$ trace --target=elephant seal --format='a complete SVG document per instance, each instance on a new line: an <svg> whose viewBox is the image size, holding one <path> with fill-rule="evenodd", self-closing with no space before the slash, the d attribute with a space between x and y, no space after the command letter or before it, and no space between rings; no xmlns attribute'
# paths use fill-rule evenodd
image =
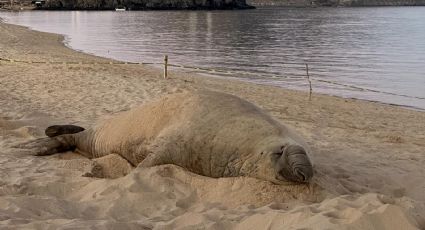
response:
<svg viewBox="0 0 425 230"><path fill-rule="evenodd" d="M49 137L36 140L30 147L36 149L36 155L47 155L71 150L75 150L90 158L97 158L112 154L118 154L135 166L147 167L165 164L174 164L201 175L218 178L223 177L248 176L265 180L275 183L292 182L306 183L313 177L313 168L307 152L305 142L298 135L283 124L274 119L252 103L232 95L208 90L199 90L168 95L157 101L149 103L137 108L124 112L98 123L94 127L85 130L81 127L70 125L63 126L59 125L48 127L45 132Z"/></svg>

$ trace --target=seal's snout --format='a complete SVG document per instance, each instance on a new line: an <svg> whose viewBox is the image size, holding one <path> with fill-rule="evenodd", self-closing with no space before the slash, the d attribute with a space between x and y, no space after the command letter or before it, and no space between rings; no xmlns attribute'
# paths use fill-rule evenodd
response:
<svg viewBox="0 0 425 230"><path fill-rule="evenodd" d="M287 157L288 165L290 168L293 174L294 179L299 182L308 182L311 178L313 175L313 170L312 165L308 156L306 152L303 147L296 145L289 145L284 149L284 153L283 155Z"/></svg>
<svg viewBox="0 0 425 230"><path fill-rule="evenodd" d="M306 183L312 178L313 174L313 168L309 158L306 152L303 147L296 145L289 145L284 148L283 153L279 160L282 168L278 171L285 179L296 182Z"/></svg>

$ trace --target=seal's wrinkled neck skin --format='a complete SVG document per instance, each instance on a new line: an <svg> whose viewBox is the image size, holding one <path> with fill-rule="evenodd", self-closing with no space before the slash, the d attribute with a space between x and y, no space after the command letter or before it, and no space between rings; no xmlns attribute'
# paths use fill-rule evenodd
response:
<svg viewBox="0 0 425 230"><path fill-rule="evenodd" d="M313 167L305 148L294 142L286 140L282 140L278 142L267 143L267 148L260 152L260 156L257 160L257 165L261 165L262 167L256 169L254 175L251 176L271 181L276 184L297 183L308 183L313 176Z"/></svg>

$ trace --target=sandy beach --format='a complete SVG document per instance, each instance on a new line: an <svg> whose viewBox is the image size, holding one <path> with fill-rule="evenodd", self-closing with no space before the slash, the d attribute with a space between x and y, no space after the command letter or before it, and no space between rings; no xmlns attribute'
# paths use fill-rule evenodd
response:
<svg viewBox="0 0 425 230"><path fill-rule="evenodd" d="M162 79L162 70L145 65L55 64L31 64L0 61L0 229L7 229L386 229L425 229L425 113L383 104L316 94L309 101L308 93L273 87L197 75L192 73L172 70L169 79ZM194 174L172 165L132 169L129 174L115 179L82 177L92 161L72 152L43 157L32 156L30 151L14 148L17 144L43 136L46 126L59 123L70 123L88 127L97 120L156 99L166 94L203 88L230 93L252 102L297 131L306 139L312 150L315 170L315 176L309 185L278 185L252 178L209 178ZM112 61L72 50L63 46L63 36L33 31L23 27L0 22L0 57L26 61L107 62Z"/></svg>

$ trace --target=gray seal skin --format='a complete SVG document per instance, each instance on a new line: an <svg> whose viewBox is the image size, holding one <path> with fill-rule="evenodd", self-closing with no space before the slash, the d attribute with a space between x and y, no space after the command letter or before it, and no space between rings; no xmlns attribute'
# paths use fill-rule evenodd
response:
<svg viewBox="0 0 425 230"><path fill-rule="evenodd" d="M222 177L248 176L277 183L292 182L306 183L312 178L313 174L312 164L309 158L305 142L297 134L250 102L229 94L204 90L167 95L159 100L116 115L109 119L97 123L94 127L85 130L81 127L68 125L64 126L58 125L47 128L46 132L50 137L42 138L34 141L26 147L35 148L35 155L48 155L65 151L74 150L90 158L97 158L116 153L135 166L147 167L165 164L174 164L201 175L217 178Z"/></svg>

